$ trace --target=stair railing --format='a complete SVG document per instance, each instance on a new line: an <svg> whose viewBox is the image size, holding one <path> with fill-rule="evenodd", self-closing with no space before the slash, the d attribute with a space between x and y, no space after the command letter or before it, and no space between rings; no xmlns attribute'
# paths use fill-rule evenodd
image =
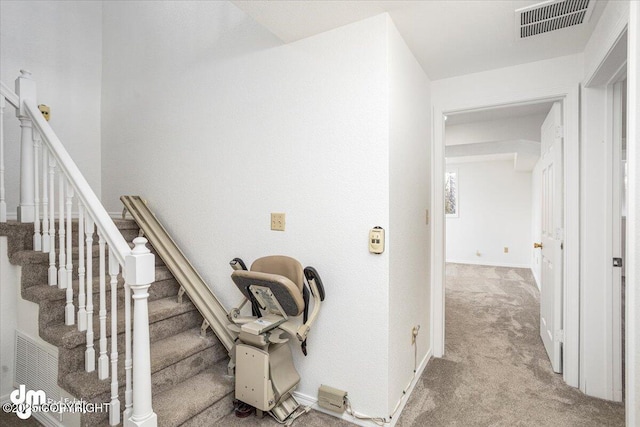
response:
<svg viewBox="0 0 640 427"><path fill-rule="evenodd" d="M96 351L94 347L93 264L94 252L98 252L98 285L99 301L97 323L99 328L97 374L100 380L110 380L109 425L119 425L121 420L118 374L118 297L118 274L124 278L125 350L124 426L157 427L157 417L152 408L149 323L147 302L149 285L155 280L155 258L146 247L147 240L141 237L135 238L131 248L38 108L36 101L36 85L28 71L21 70L21 74L15 81L15 93L0 81L0 222L7 222L7 206L5 197L4 110L7 103L14 107L20 124L20 187L17 221L24 223L34 223L33 249L49 254L48 284L65 290L65 325L77 325L78 330L86 333L85 368L87 372L96 371ZM77 269L74 274L73 217L77 217L78 248ZM111 330L107 330L106 274L109 274ZM77 283L78 308L74 306L74 283ZM56 249L56 219L58 227L58 241ZM94 247L94 234L97 234L97 248ZM111 340L110 354L108 347L108 333ZM56 203L56 174L58 178ZM77 209L74 214L74 199ZM133 299L133 320L131 314Z"/></svg>

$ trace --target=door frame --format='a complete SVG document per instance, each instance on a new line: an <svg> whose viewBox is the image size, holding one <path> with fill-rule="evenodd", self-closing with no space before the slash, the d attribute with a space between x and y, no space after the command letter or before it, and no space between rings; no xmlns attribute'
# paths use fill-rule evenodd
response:
<svg viewBox="0 0 640 427"><path fill-rule="evenodd" d="M622 191L621 168L621 150L622 138L620 125L622 124L622 82L626 77L626 61L607 86L606 103L607 118L605 131L611 141L606 150L606 186L607 190L606 229L605 239L606 249L606 259L611 261L613 257L621 257L621 240L622 242L620 200ZM607 340L606 366L611 366L611 373L607 377L607 398L618 402L622 402L622 350L621 269L612 266L612 262L607 262L607 280L605 284L607 302L611 315L607 315L605 319L605 330L609 332Z"/></svg>
<svg viewBox="0 0 640 427"><path fill-rule="evenodd" d="M563 319L564 323L563 364L563 376L566 383L577 388L579 384L579 315L580 311L579 258L579 233L580 229L579 212L579 84L569 86L512 92L505 96L493 99L487 99L480 103L450 106L434 105L432 113L432 157L433 161L431 202L433 213L431 249L431 303L432 349L435 357L442 357L445 353L445 232L444 196L445 150L445 117L450 114L480 111L493 108L514 106L553 101L562 102L564 143L563 163L564 169L564 237L565 249L563 255L564 268L563 275Z"/></svg>

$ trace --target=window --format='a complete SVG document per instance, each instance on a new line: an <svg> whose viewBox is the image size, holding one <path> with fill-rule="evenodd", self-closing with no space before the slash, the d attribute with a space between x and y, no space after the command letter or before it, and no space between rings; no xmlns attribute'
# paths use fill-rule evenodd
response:
<svg viewBox="0 0 640 427"><path fill-rule="evenodd" d="M447 171L445 174L445 211L446 217L458 217L459 213L458 194L458 188L457 171Z"/></svg>

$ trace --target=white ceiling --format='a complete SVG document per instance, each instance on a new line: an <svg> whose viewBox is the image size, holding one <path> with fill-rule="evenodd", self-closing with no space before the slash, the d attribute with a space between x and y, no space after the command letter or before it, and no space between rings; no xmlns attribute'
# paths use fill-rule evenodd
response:
<svg viewBox="0 0 640 427"><path fill-rule="evenodd" d="M538 3L540 0L397 0L393 1L347 0L336 1L328 0L234 0L236 5L285 42L291 42L317 34L385 12L389 13L399 31L429 77L434 80L582 52L587 41L604 8L607 0L599 0L588 23L551 32L521 40L516 40L514 10Z"/></svg>

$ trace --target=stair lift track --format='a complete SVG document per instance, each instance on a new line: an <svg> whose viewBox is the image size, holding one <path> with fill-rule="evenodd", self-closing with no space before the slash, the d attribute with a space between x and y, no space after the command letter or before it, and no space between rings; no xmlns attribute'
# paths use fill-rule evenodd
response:
<svg viewBox="0 0 640 427"><path fill-rule="evenodd" d="M229 352L234 348L234 338L227 328L228 321L227 312L223 306L158 220L139 196L122 196L120 199L126 208L167 267L187 294L197 309L208 323L215 334Z"/></svg>

